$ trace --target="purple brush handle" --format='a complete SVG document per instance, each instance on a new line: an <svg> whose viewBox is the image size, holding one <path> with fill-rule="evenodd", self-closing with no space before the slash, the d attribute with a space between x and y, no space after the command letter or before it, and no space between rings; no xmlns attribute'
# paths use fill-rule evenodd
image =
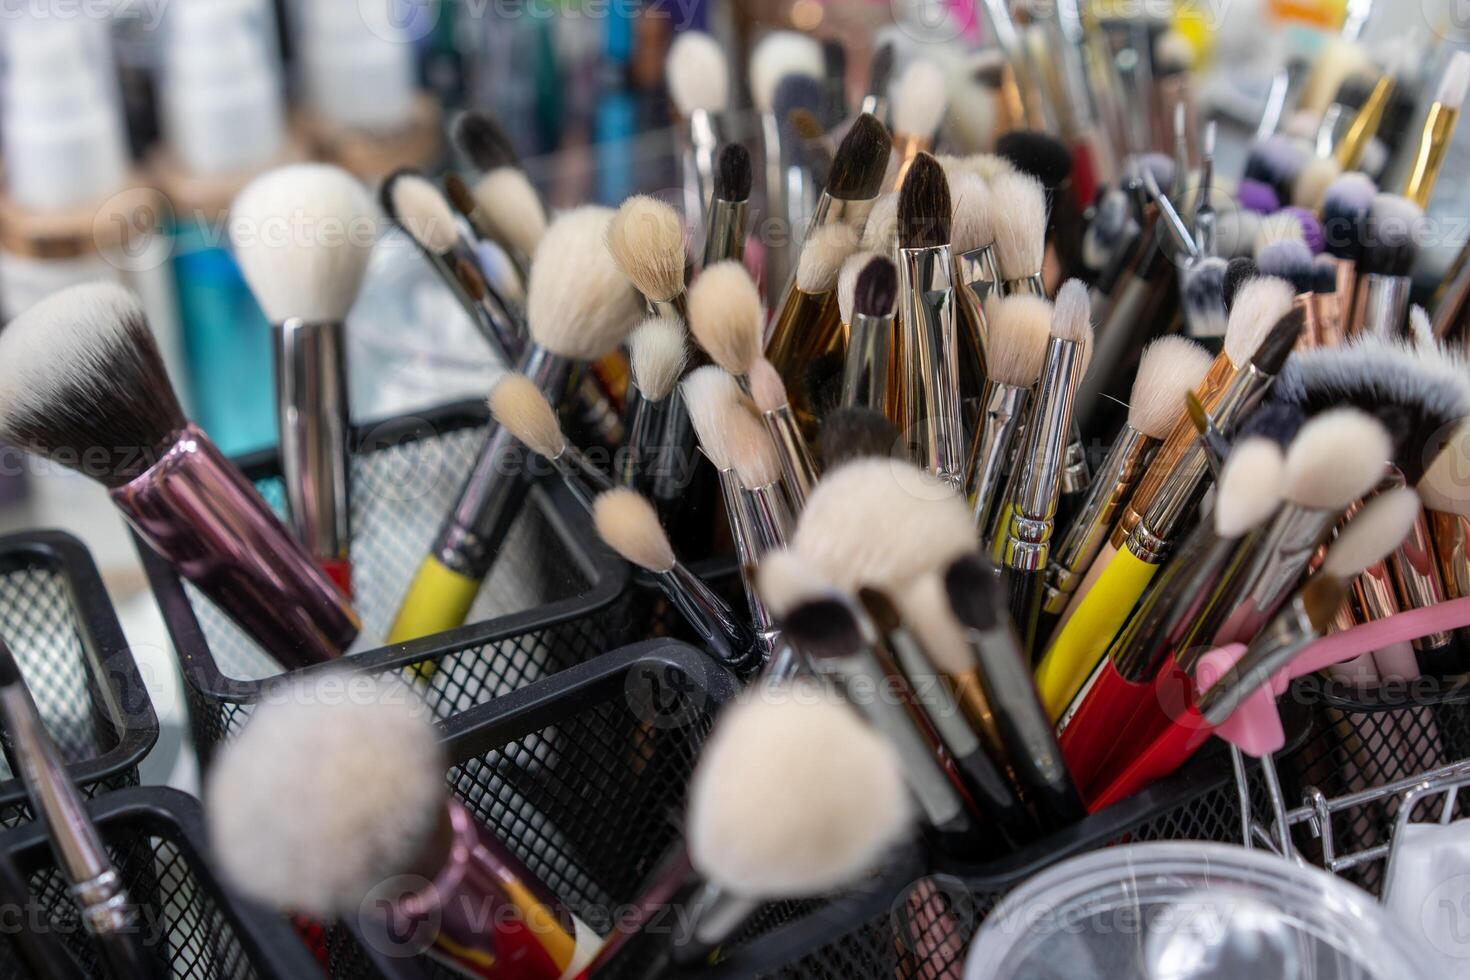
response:
<svg viewBox="0 0 1470 980"><path fill-rule="evenodd" d="M137 532L184 577L193 583L288 671L341 656L358 633L361 623L346 599L284 527L258 493L199 428L189 424L155 464L131 482L111 490L112 497Z"/></svg>

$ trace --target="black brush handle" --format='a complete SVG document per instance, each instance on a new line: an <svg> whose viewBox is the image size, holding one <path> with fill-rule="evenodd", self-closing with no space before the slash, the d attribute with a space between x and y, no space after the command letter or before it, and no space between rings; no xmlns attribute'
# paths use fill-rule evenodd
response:
<svg viewBox="0 0 1470 980"><path fill-rule="evenodd" d="M1034 660L1038 657L1035 640L1040 618L1044 590L1045 572L1043 568L1032 572L1009 568L1006 573L1008 581L1008 605L1023 655Z"/></svg>

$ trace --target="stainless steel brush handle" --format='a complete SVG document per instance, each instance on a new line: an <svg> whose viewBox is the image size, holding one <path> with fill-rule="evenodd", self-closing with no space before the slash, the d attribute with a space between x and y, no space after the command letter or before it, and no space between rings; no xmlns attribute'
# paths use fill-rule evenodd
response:
<svg viewBox="0 0 1470 980"><path fill-rule="evenodd" d="M743 674L757 665L752 635L726 603L702 580L681 563L677 562L672 568L658 575L660 586L667 597L688 623L700 636L711 652L724 666Z"/></svg>
<svg viewBox="0 0 1470 980"><path fill-rule="evenodd" d="M1010 459L1012 444L1019 428L1030 396L1030 389L987 381L977 431L974 438L970 461L968 465L970 494L976 527L987 531Z"/></svg>
<svg viewBox="0 0 1470 980"><path fill-rule="evenodd" d="M350 470L348 393L345 363L345 337L342 323L314 323L292 318L274 328L277 413L281 466L288 512L298 538L319 561L345 561L349 558L350 524L349 475Z"/></svg>
<svg viewBox="0 0 1470 980"><path fill-rule="evenodd" d="M899 250L900 291L907 352L913 355L908 361L914 398L925 416L920 420L912 409L908 416L917 422L924 449L923 458L930 472L959 489L964 481L965 448L959 386L958 331L952 257L948 246Z"/></svg>
<svg viewBox="0 0 1470 980"><path fill-rule="evenodd" d="M849 340L845 356L840 405L844 407L863 407L882 412L888 402L888 378L894 323L893 317L871 317L863 315L854 315L849 331Z"/></svg>

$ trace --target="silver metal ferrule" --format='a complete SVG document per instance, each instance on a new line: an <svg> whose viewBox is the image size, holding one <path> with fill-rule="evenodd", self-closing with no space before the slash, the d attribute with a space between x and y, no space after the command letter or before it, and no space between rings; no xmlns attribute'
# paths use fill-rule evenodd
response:
<svg viewBox="0 0 1470 980"><path fill-rule="evenodd" d="M780 129L773 111L762 111L760 115L764 153L766 198L764 220L768 222L774 219L784 220L786 215ZM768 274L768 291L773 290L776 282L785 282L794 266L794 246L791 229L782 229L784 242L774 242L767 250ZM777 296L773 293L766 298L774 307Z"/></svg>
<svg viewBox="0 0 1470 980"><path fill-rule="evenodd" d="M1364 289L1361 307L1360 331L1386 339L1398 339L1405 336L1410 295L1411 281L1408 277L1375 275L1364 277Z"/></svg>
<svg viewBox="0 0 1470 980"><path fill-rule="evenodd" d="M520 312L501 296L485 275L479 257L464 239L459 239L448 253L441 257L445 273L452 279L462 302L468 303L467 311L494 350L509 364L519 355L526 342L526 327ZM454 268L461 262L479 273L484 284L484 297L477 300L464 289Z"/></svg>
<svg viewBox="0 0 1470 980"><path fill-rule="evenodd" d="M965 448L959 386L958 329L953 282L953 261L948 245L929 248L899 248L900 294L905 359L909 372L909 389L905 396L910 432L922 436L923 458L932 474L960 489L964 482Z"/></svg>
<svg viewBox="0 0 1470 980"><path fill-rule="evenodd" d="M1031 295L1048 299L1041 273L1037 273L1023 278L1002 280L1001 285L1001 292L1003 296L1020 295Z"/></svg>
<svg viewBox="0 0 1470 980"><path fill-rule="evenodd" d="M708 217L701 268L706 268L720 261L729 260L742 261L747 220L748 202L714 200Z"/></svg>
<svg viewBox="0 0 1470 980"><path fill-rule="evenodd" d="M888 396L888 376L894 325L894 317L873 317L855 314L849 328L849 338L845 356L840 405L844 407L862 407L885 412Z"/></svg>
<svg viewBox="0 0 1470 980"><path fill-rule="evenodd" d="M968 490L977 529L988 530L996 500L1003 486L1002 478L1010 461L1012 444L1023 419L1030 395L1030 389L986 381L977 431L974 438L968 468Z"/></svg>
<svg viewBox="0 0 1470 980"><path fill-rule="evenodd" d="M596 496L615 488L617 484L610 476L586 458L578 447L568 442L561 453L550 460L574 496L591 512Z"/></svg>
<svg viewBox="0 0 1470 980"><path fill-rule="evenodd" d="M669 570L655 574L661 589L687 622L726 665L738 669L748 665L746 661L754 638L725 602L702 580L677 560Z"/></svg>
<svg viewBox="0 0 1470 980"><path fill-rule="evenodd" d="M859 106L859 114L871 114L880 121L885 121L888 107L886 97L871 93L864 96Z"/></svg>
<svg viewBox="0 0 1470 980"><path fill-rule="evenodd" d="M1446 590L1437 561L1435 544L1430 535L1428 522L1421 507L1406 537L1390 556L1389 561L1398 590L1402 608L1406 610L1429 608L1446 600ZM1451 631L1440 631L1413 640L1416 649L1434 650L1446 646L1454 636Z"/></svg>
<svg viewBox="0 0 1470 980"><path fill-rule="evenodd" d="M755 571L764 552L761 548L735 472L731 470L717 470L723 501L737 553L743 585L757 641L764 659L769 661L781 645L781 634L772 616L760 597L755 580Z"/></svg>
<svg viewBox="0 0 1470 980"><path fill-rule="evenodd" d="M670 318L675 318L687 324L689 320L687 300L687 292L681 292L669 300L656 300L645 298L645 305L650 315L655 317Z"/></svg>
<svg viewBox="0 0 1470 980"><path fill-rule="evenodd" d="M1076 386L1081 367L1083 351L1081 342L1052 337L1049 341L1045 364L1038 385L1036 408L1030 413L1020 458L1026 465L1012 482L1016 488L1006 502L1028 519L1050 521L1055 515Z"/></svg>
<svg viewBox="0 0 1470 980"><path fill-rule="evenodd" d="M1069 424L1059 484L1061 495L1069 497L1085 493L1089 488L1091 480L1090 469L1078 426L1074 417Z"/></svg>
<svg viewBox="0 0 1470 980"><path fill-rule="evenodd" d="M1200 695L1197 705L1199 711L1208 723L1217 726L1224 723L1250 696L1290 662L1298 654L1318 638L1301 596L1297 594L1255 637L1239 660L1206 691Z"/></svg>
<svg viewBox="0 0 1470 980"><path fill-rule="evenodd" d="M722 140L722 116L698 108L692 112L686 122L688 144L685 151L684 180L685 214L696 222L695 233L701 231L706 225L709 216L708 209L713 198L717 156Z"/></svg>
<svg viewBox="0 0 1470 980"><path fill-rule="evenodd" d="M755 488L739 487L739 493L748 528L752 535L753 555L756 565L771 550L785 547L794 521L784 492L779 482Z"/></svg>
<svg viewBox="0 0 1470 980"><path fill-rule="evenodd" d="M296 536L315 559L343 562L349 558L350 530L349 476L350 472L349 416L344 327L341 322L315 323L293 318L273 329L278 432L283 482L288 510Z"/></svg>
<svg viewBox="0 0 1470 980"><path fill-rule="evenodd" d="M778 450L784 483L795 515L799 515L818 478L817 468L806 441L799 429L789 404L762 414L766 428Z"/></svg>
<svg viewBox="0 0 1470 980"><path fill-rule="evenodd" d="M994 254L993 244L962 253L955 253L954 258L957 284L962 284L970 288L982 305L1001 281Z"/></svg>

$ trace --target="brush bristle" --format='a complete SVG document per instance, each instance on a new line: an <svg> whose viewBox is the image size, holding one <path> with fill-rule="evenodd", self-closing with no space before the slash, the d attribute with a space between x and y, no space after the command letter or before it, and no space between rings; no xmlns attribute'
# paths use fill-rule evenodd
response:
<svg viewBox="0 0 1470 980"><path fill-rule="evenodd" d="M1392 276L1408 276L1418 258L1420 242L1425 234L1423 210L1413 202L1399 195L1382 193L1376 196L1368 216L1367 231L1360 263L1359 273Z"/></svg>
<svg viewBox="0 0 1470 980"><path fill-rule="evenodd" d="M934 157L927 153L919 153L910 167L899 194L897 215L899 247L904 248L927 248L949 244L951 237L952 207L950 190L942 167Z"/></svg>
<svg viewBox="0 0 1470 980"><path fill-rule="evenodd" d="M1438 452L1416 486L1427 508L1435 511L1462 516L1470 516L1470 425L1461 424L1442 449Z"/></svg>
<svg viewBox="0 0 1470 980"><path fill-rule="evenodd" d="M1351 172L1340 177L1328 187L1322 201L1322 221L1327 251L1337 257L1356 260L1361 252L1361 240L1367 215L1377 193L1377 185L1363 173Z"/></svg>
<svg viewBox="0 0 1470 980"><path fill-rule="evenodd" d="M825 76L825 59L820 44L808 36L792 31L777 31L765 36L754 48L750 62L750 85L752 97L757 109L763 112L773 112L776 88L783 77L793 74L803 74L817 79Z"/></svg>
<svg viewBox="0 0 1470 980"><path fill-rule="evenodd" d="M1408 337L1416 347L1434 349L1438 347L1438 341L1435 336L1432 323L1427 312L1422 306L1416 304L1411 307L1408 319Z"/></svg>
<svg viewBox="0 0 1470 980"><path fill-rule="evenodd" d="M1153 341L1144 349L1130 395L1128 422L1130 426L1152 439L1163 440L1182 416L1185 396L1196 388L1208 371L1213 358L1205 347L1195 342L1178 336L1166 336Z"/></svg>
<svg viewBox="0 0 1470 980"><path fill-rule="evenodd" d="M1303 241L1304 236L1300 222L1290 212L1282 211L1264 218L1257 229L1253 245L1253 250L1259 263L1259 253L1268 245L1282 240Z"/></svg>
<svg viewBox="0 0 1470 980"><path fill-rule="evenodd" d="M820 121L810 110L803 108L795 108L788 113L787 120L790 127L801 140L808 141L817 141L825 138L826 132Z"/></svg>
<svg viewBox="0 0 1470 980"><path fill-rule="evenodd" d="M453 126L453 138L455 143L468 160L481 172L487 173L500 168L519 168L518 157L508 136L495 120L487 114L476 110L468 110L460 115Z"/></svg>
<svg viewBox="0 0 1470 980"><path fill-rule="evenodd" d="M975 546L974 525L964 501L953 489L926 471L897 460L870 458L850 461L824 475L809 497L790 545L839 587L851 591L866 585L892 592L903 588L924 572L937 570Z"/></svg>
<svg viewBox="0 0 1470 980"><path fill-rule="evenodd" d="M992 219L996 260L1003 278L1011 281L1041 273L1045 249L1045 232L1047 224L1047 205L1045 191L1039 180L1019 173L999 176L991 184L992 198L1003 205L995 209Z"/></svg>
<svg viewBox="0 0 1470 980"><path fill-rule="evenodd" d="M1155 71L1162 75L1175 75L1191 71L1195 65L1196 57L1195 49L1188 37L1176 29L1171 29L1160 33L1153 43L1153 56L1155 63Z"/></svg>
<svg viewBox="0 0 1470 980"><path fill-rule="evenodd" d="M679 385L686 410L704 452L718 470L733 470L733 462L726 451L726 442L719 437L722 416L734 407L738 407L742 396L735 378L716 365L708 365L689 371Z"/></svg>
<svg viewBox="0 0 1470 980"><path fill-rule="evenodd" d="M1341 167L1333 157L1314 157L1304 167L1298 176L1293 188L1292 204L1316 211L1320 210L1328 190L1342 175Z"/></svg>
<svg viewBox="0 0 1470 980"><path fill-rule="evenodd" d="M606 243L614 213L610 209L587 205L561 214L551 223L537 250L530 272L527 305L527 319L532 340L556 354L581 361L595 361L618 347L643 314L645 304L614 261Z"/></svg>
<svg viewBox="0 0 1470 980"><path fill-rule="evenodd" d="M1273 401L1260 407L1249 415L1239 429L1237 439L1241 440L1254 436L1266 438L1283 447L1288 446L1307 419L1299 407L1285 402Z"/></svg>
<svg viewBox="0 0 1470 980"><path fill-rule="evenodd" d="M993 293L985 305L989 326L987 355L990 378L998 383L1019 387L1030 387L1038 380L1044 361L1053 311L1050 301L1023 293L1001 298Z"/></svg>
<svg viewBox="0 0 1470 980"><path fill-rule="evenodd" d="M831 113L829 88L824 78L800 74L790 74L781 79L775 92L772 110L781 129L784 150L791 148L800 136L791 126L791 118L794 113L803 110L811 114L817 121L819 136L823 135Z"/></svg>
<svg viewBox="0 0 1470 980"><path fill-rule="evenodd" d="M1265 522L1279 508L1285 468L1283 453L1277 443L1262 437L1249 437L1237 441L1225 463L1216 495L1213 520L1216 533L1223 538L1236 539Z"/></svg>
<svg viewBox="0 0 1470 980"><path fill-rule="evenodd" d="M661 525L655 508L641 494L626 488L617 488L600 493L594 501L594 524L601 540L628 562L656 573L668 572L674 565L676 560L669 540Z"/></svg>
<svg viewBox="0 0 1470 980"><path fill-rule="evenodd" d="M1313 281L1313 259L1310 249L1303 240L1279 240L1269 243L1257 253L1256 260L1259 273L1263 276L1276 278L1290 283L1294 292L1304 292L1310 289Z"/></svg>
<svg viewBox="0 0 1470 980"><path fill-rule="evenodd" d="M471 217L477 206L473 194L468 185L460 175L452 171L444 174L442 180L443 186L446 196L455 211L467 218Z"/></svg>
<svg viewBox="0 0 1470 980"><path fill-rule="evenodd" d="M628 344L632 375L641 397L649 401L658 402L666 398L682 376L689 357L684 325L678 319L670 317L652 317L643 321L630 335Z"/></svg>
<svg viewBox="0 0 1470 980"><path fill-rule="evenodd" d="M1386 557L1406 538L1422 510L1419 495L1410 487L1398 487L1379 494L1370 500L1333 541L1322 567L1324 573L1343 579L1350 579Z"/></svg>
<svg viewBox="0 0 1470 980"><path fill-rule="evenodd" d="M1300 506L1322 510L1340 510L1370 491L1382 478L1392 454L1392 442L1387 431L1377 419L1354 408L1337 408L1316 416L1303 426L1287 452L1284 484L1286 496Z"/></svg>
<svg viewBox="0 0 1470 980"><path fill-rule="evenodd" d="M870 62L867 94L886 96L890 86L892 72L895 65L895 46L892 41L884 41L879 43Z"/></svg>
<svg viewBox="0 0 1470 980"><path fill-rule="evenodd" d="M1310 579L1303 587L1300 593L1300 601L1315 634L1322 635L1329 631L1348 596L1347 585L1341 579L1328 575L1317 575Z"/></svg>
<svg viewBox="0 0 1470 980"><path fill-rule="evenodd" d="M1227 312L1234 307L1235 298L1244 284L1254 279L1259 275L1259 271L1253 259L1245 257L1231 258L1227 264L1223 285L1223 293Z"/></svg>
<svg viewBox="0 0 1470 980"><path fill-rule="evenodd" d="M810 564L788 549L778 548L768 552L761 558L757 573L757 589L771 614L778 619L784 618L791 610L804 603L820 598L831 591L831 584L818 575Z"/></svg>
<svg viewBox="0 0 1470 980"><path fill-rule="evenodd" d="M1090 298L1087 287L1080 279L1069 279L1058 291L1054 306L1050 332L1052 336L1065 341L1090 344L1093 333L1091 318Z"/></svg>
<svg viewBox="0 0 1470 980"><path fill-rule="evenodd" d="M397 224L426 250L437 255L447 252L460 241L460 231L450 204L437 187L418 173L410 171L399 171L386 186L392 202L391 211Z"/></svg>
<svg viewBox="0 0 1470 980"><path fill-rule="evenodd" d="M969 172L961 172L950 180L951 199L953 203L952 246L955 254L964 254L989 245L993 242L994 238L991 222L991 216L994 205L988 185L979 176Z"/></svg>
<svg viewBox="0 0 1470 980"><path fill-rule="evenodd" d="M643 295L653 302L668 302L684 291L685 260L683 223L677 211L667 204L652 197L640 195L626 199L608 225L607 243L615 262Z"/></svg>
<svg viewBox="0 0 1470 980"><path fill-rule="evenodd" d="M30 450L112 487L126 483L157 461L157 455L186 423L138 297L110 282L95 282L62 289L31 306L0 331L0 442Z"/></svg>
<svg viewBox="0 0 1470 980"><path fill-rule="evenodd" d="M1470 53L1460 50L1452 53L1450 61L1439 83L1435 101L1449 107L1458 109L1462 106L1470 89Z"/></svg>
<svg viewBox="0 0 1470 980"><path fill-rule="evenodd" d="M717 113L729 108L729 67L722 46L708 34L698 31L685 31L678 36L670 47L667 56L666 72L670 94L680 114L686 118L696 111Z"/></svg>
<svg viewBox="0 0 1470 980"><path fill-rule="evenodd" d="M761 413L776 411L788 406L788 398L784 383L779 373L771 362L763 357L757 357L752 363L749 373L749 380L752 398Z"/></svg>
<svg viewBox="0 0 1470 980"><path fill-rule="evenodd" d="M1259 277L1245 283L1239 288L1229 314L1224 344L1225 351L1232 364L1242 368L1248 362L1275 325L1291 308L1295 293L1293 286L1284 280L1272 277Z"/></svg>
<svg viewBox="0 0 1470 980"><path fill-rule="evenodd" d="M273 170L252 181L235 199L230 209L230 231L234 254L243 275L269 321L277 323L293 318L320 323L342 322L355 301L377 236L376 208L364 187L344 169L322 164L298 164Z"/></svg>
<svg viewBox="0 0 1470 980"><path fill-rule="evenodd" d="M488 173L477 182L473 190L476 201L498 240L526 257L534 255L548 227L548 219L540 198L524 172L517 168L501 168Z"/></svg>
<svg viewBox="0 0 1470 980"><path fill-rule="evenodd" d="M228 880L246 895L271 906L328 920L355 913L371 889L393 876L416 872L444 818L446 758L438 742L429 708L399 681L336 670L286 682L258 707L240 735L221 749L206 783L205 806L212 850Z"/></svg>
<svg viewBox="0 0 1470 980"><path fill-rule="evenodd" d="M923 576L895 598L904 621L921 643L933 667L946 675L962 676L976 669L975 658L969 643L967 630L956 618L946 586L944 569Z"/></svg>
<svg viewBox="0 0 1470 980"><path fill-rule="evenodd" d="M840 318L844 324L851 324L853 318L857 278L871 260L878 257L876 252L860 250L847 257L839 273L837 292Z"/></svg>
<svg viewBox="0 0 1470 980"><path fill-rule="evenodd" d="M1229 256L1232 260L1237 257L1249 257L1253 251L1254 242L1262 220L1262 215L1254 211L1241 208L1234 208L1221 211L1217 220L1217 237L1220 254ZM1270 210L1277 210L1274 206Z"/></svg>
<svg viewBox="0 0 1470 980"><path fill-rule="evenodd" d="M1111 261L1126 230L1133 225L1131 207L1128 197L1123 191L1113 188L1103 192L1095 208L1094 217L1083 237L1083 261L1087 268L1095 272L1103 271Z"/></svg>
<svg viewBox="0 0 1470 980"><path fill-rule="evenodd" d="M540 456L554 459L566 449L566 440L554 410L536 384L523 374L511 372L502 376L489 395L488 404L494 419L517 439Z"/></svg>
<svg viewBox="0 0 1470 980"><path fill-rule="evenodd" d="M882 411L858 406L835 409L823 422L819 432L818 449L824 470L833 470L850 460L874 457L878 458L901 459L904 455L901 437L896 427Z"/></svg>
<svg viewBox="0 0 1470 980"><path fill-rule="evenodd" d="M717 157L715 187L715 195L718 200L730 202L743 202L749 199L753 181L753 175L749 151L742 144L736 143L727 143L722 146Z"/></svg>
<svg viewBox="0 0 1470 980"><path fill-rule="evenodd" d="M864 316L881 318L894 316L898 289L897 271L892 262L882 257L875 257L867 262L857 279L854 294L854 312Z"/></svg>
<svg viewBox="0 0 1470 980"><path fill-rule="evenodd" d="M1073 163L1070 151L1064 143L1048 133L1029 130L1012 130L997 140L996 151L998 155L1010 161L1016 170L1029 174L1041 182L1044 187L1054 191L1071 177Z"/></svg>
<svg viewBox="0 0 1470 980"><path fill-rule="evenodd" d="M880 121L871 114L863 113L855 120L835 152L826 187L827 192L831 197L841 200L867 200L877 197L881 190L891 150L890 134Z"/></svg>
<svg viewBox="0 0 1470 980"><path fill-rule="evenodd" d="M759 687L723 712L703 750L691 781L687 824L690 861L699 872L723 890L748 899L779 899L814 896L849 884L881 863L887 851L908 833L912 817L900 759L888 741L862 721L848 704L813 681L801 680L782 687Z"/></svg>
<svg viewBox="0 0 1470 980"><path fill-rule="evenodd" d="M969 153L987 150L994 146L999 120L998 104L993 91L963 77L951 76L944 130L945 142L959 151Z"/></svg>
<svg viewBox="0 0 1470 980"><path fill-rule="evenodd" d="M810 361L803 372L802 387L808 407L819 422L825 419L836 407L841 397L844 357L841 351L827 351Z"/></svg>
<svg viewBox="0 0 1470 980"><path fill-rule="evenodd" d="M1289 197L1290 190L1310 155L1299 140L1283 135L1275 135L1256 143L1249 152L1245 170L1245 177L1265 184L1275 189L1279 197Z"/></svg>
<svg viewBox="0 0 1470 980"><path fill-rule="evenodd" d="M864 226L861 243L864 250L887 256L895 254L898 244L898 206L899 196L896 192L878 196L870 211Z"/></svg>
<svg viewBox="0 0 1470 980"><path fill-rule="evenodd" d="M1012 163L1005 158L993 153L976 153L963 158L965 166L992 185L999 178L1019 173Z"/></svg>
<svg viewBox="0 0 1470 980"><path fill-rule="evenodd" d="M1297 344L1306 323L1306 314L1304 309L1294 306L1278 320L1252 356L1251 364L1259 373L1272 377L1278 375Z"/></svg>
<svg viewBox="0 0 1470 980"><path fill-rule="evenodd" d="M1222 258L1212 256L1200 259L1192 265L1186 273L1181 293L1181 306L1191 335L1197 337L1222 337L1227 325L1227 309L1225 299L1225 285L1229 264Z"/></svg>
<svg viewBox="0 0 1470 980"><path fill-rule="evenodd" d="M931 60L920 58L910 63L892 86L890 94L890 109L894 132L910 137L931 138L938 129L946 108L946 84L943 70Z"/></svg>
<svg viewBox="0 0 1470 980"><path fill-rule="evenodd" d="M808 293L821 293L835 290L843 263L859 248L859 238L854 229L842 222L833 222L812 230L802 248L799 256L796 277L797 288Z"/></svg>
<svg viewBox="0 0 1470 980"><path fill-rule="evenodd" d="M763 423L754 413L754 408L741 392L733 377L718 367L711 365L691 371L680 385L686 408L701 446L718 470L734 470L742 486L753 489L774 483L781 475L779 455Z"/></svg>

